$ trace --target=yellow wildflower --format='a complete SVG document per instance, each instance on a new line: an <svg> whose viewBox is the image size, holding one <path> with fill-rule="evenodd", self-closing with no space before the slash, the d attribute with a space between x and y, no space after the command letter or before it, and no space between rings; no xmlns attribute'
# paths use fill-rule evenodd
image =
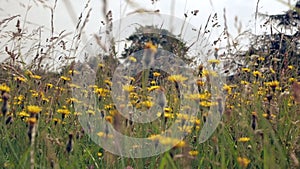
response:
<svg viewBox="0 0 300 169"><path fill-rule="evenodd" d="M87 114L91 115L95 115L95 111L94 111L90 109L88 111L87 109Z"/></svg>
<svg viewBox="0 0 300 169"><path fill-rule="evenodd" d="M208 76L209 74L209 70L204 69L202 72L204 76Z"/></svg>
<svg viewBox="0 0 300 169"><path fill-rule="evenodd" d="M78 99L74 98L70 98L65 101L69 104L74 103L79 103L80 101Z"/></svg>
<svg viewBox="0 0 300 169"><path fill-rule="evenodd" d="M248 137L242 137L238 139L238 142L247 142L251 139Z"/></svg>
<svg viewBox="0 0 300 169"><path fill-rule="evenodd" d="M262 77L262 73L258 71L254 71L252 72L255 77Z"/></svg>
<svg viewBox="0 0 300 169"><path fill-rule="evenodd" d="M263 57L258 57L259 62L260 61L264 61L266 59Z"/></svg>
<svg viewBox="0 0 300 169"><path fill-rule="evenodd" d="M242 68L242 71L245 72L250 72L250 69L248 68Z"/></svg>
<svg viewBox="0 0 300 169"><path fill-rule="evenodd" d="M32 118L28 118L26 121L30 124L32 125L36 123L37 121L38 120L34 117L30 117Z"/></svg>
<svg viewBox="0 0 300 169"><path fill-rule="evenodd" d="M153 106L153 102L149 101L143 101L142 104L148 109L152 107Z"/></svg>
<svg viewBox="0 0 300 169"><path fill-rule="evenodd" d="M172 108L166 107L165 109L164 107L164 112L168 113L172 112Z"/></svg>
<svg viewBox="0 0 300 169"><path fill-rule="evenodd" d="M70 114L70 111L64 107L62 109L58 109L57 112L63 114L63 115L67 115Z"/></svg>
<svg viewBox="0 0 300 169"><path fill-rule="evenodd" d="M207 61L211 64L219 64L220 62L221 61L216 59L212 59Z"/></svg>
<svg viewBox="0 0 300 169"><path fill-rule="evenodd" d="M69 70L68 73L70 75L79 74L79 72L75 70Z"/></svg>
<svg viewBox="0 0 300 169"><path fill-rule="evenodd" d="M104 79L104 83L108 85L108 86L112 86L112 82L108 79L106 79L105 81Z"/></svg>
<svg viewBox="0 0 300 169"><path fill-rule="evenodd" d="M191 150L193 151L189 151L189 155L194 156L196 156L200 153L196 150Z"/></svg>
<svg viewBox="0 0 300 169"><path fill-rule="evenodd" d="M30 70L26 70L25 74L29 76L33 75L33 74Z"/></svg>
<svg viewBox="0 0 300 169"><path fill-rule="evenodd" d="M187 144L182 140L178 142L177 143L175 146L176 148L180 148L185 146Z"/></svg>
<svg viewBox="0 0 300 169"><path fill-rule="evenodd" d="M275 88L279 86L279 82L277 81L272 81L270 82L266 82L265 85L271 87L274 91Z"/></svg>
<svg viewBox="0 0 300 169"><path fill-rule="evenodd" d="M182 82L188 79L188 78L185 77L181 75L172 75L168 77L168 80L174 82Z"/></svg>
<svg viewBox="0 0 300 169"><path fill-rule="evenodd" d="M164 113L164 117L167 118L172 118L173 119L174 118L174 114L170 113Z"/></svg>
<svg viewBox="0 0 300 169"><path fill-rule="evenodd" d="M42 108L38 106L33 106L35 105L31 106L27 106L27 110L29 113L36 114L41 112Z"/></svg>
<svg viewBox="0 0 300 169"><path fill-rule="evenodd" d="M73 89L77 88L76 89L82 88L80 86L72 83L71 83L67 85L71 88L75 88Z"/></svg>
<svg viewBox="0 0 300 169"><path fill-rule="evenodd" d="M267 113L263 113L262 116L266 118L269 116ZM272 114L270 116L271 119L276 118L276 115Z"/></svg>
<svg viewBox="0 0 300 169"><path fill-rule="evenodd" d="M38 97L39 95L39 93L38 92L34 90L30 90L31 94L32 92L32 97Z"/></svg>
<svg viewBox="0 0 300 169"><path fill-rule="evenodd" d="M111 116L106 116L105 119L107 121L110 123L113 123L113 117Z"/></svg>
<svg viewBox="0 0 300 169"><path fill-rule="evenodd" d="M62 76L59 78L65 81L70 81L71 79L70 78L65 76Z"/></svg>
<svg viewBox="0 0 300 169"><path fill-rule="evenodd" d="M0 91L5 92L10 92L10 86L9 88L6 84L2 84L1 86L0 84Z"/></svg>
<svg viewBox="0 0 300 169"><path fill-rule="evenodd" d="M201 100L200 105L204 107L209 107L217 104L218 103L214 103L209 101L202 101Z"/></svg>
<svg viewBox="0 0 300 169"><path fill-rule="evenodd" d="M109 93L109 90L102 88L97 88L95 91L95 93L99 95L100 96L104 97L105 96Z"/></svg>
<svg viewBox="0 0 300 169"><path fill-rule="evenodd" d="M106 104L105 106L104 104L104 109L107 110L109 110L113 108L114 106L111 104Z"/></svg>
<svg viewBox="0 0 300 169"><path fill-rule="evenodd" d="M223 88L226 92L227 91L228 94L231 94L232 90L231 86L230 86L226 84L223 86Z"/></svg>
<svg viewBox="0 0 300 169"><path fill-rule="evenodd" d="M41 79L41 76L37 75L31 75L30 77L34 79L38 79L37 80Z"/></svg>
<svg viewBox="0 0 300 169"><path fill-rule="evenodd" d="M135 87L136 86L130 85L124 85L123 87L123 91L124 90L128 92L130 92L134 91Z"/></svg>
<svg viewBox="0 0 300 169"><path fill-rule="evenodd" d="M288 69L293 70L294 68L294 66L290 65L289 64Z"/></svg>
<svg viewBox="0 0 300 169"><path fill-rule="evenodd" d="M294 78L289 78L288 82L289 81L291 83L298 81Z"/></svg>
<svg viewBox="0 0 300 169"><path fill-rule="evenodd" d="M210 98L211 96L212 95L208 92L204 92L206 93L196 94L192 94L187 97L188 99L195 100L206 100Z"/></svg>
<svg viewBox="0 0 300 169"><path fill-rule="evenodd" d="M47 82L46 87L50 89L53 87L53 84L49 83L48 84Z"/></svg>
<svg viewBox="0 0 300 169"><path fill-rule="evenodd" d="M160 88L160 86L150 86L152 87L148 87L148 91L151 92L152 91Z"/></svg>
<svg viewBox="0 0 300 169"><path fill-rule="evenodd" d="M155 140L159 140L161 137L161 135L153 134L151 135L146 139L148 139L154 141Z"/></svg>
<svg viewBox="0 0 300 169"><path fill-rule="evenodd" d="M45 102L49 102L49 99L46 97L42 97L42 100L45 104Z"/></svg>
<svg viewBox="0 0 300 169"><path fill-rule="evenodd" d="M249 82L242 80L241 83L243 85L248 85L249 83Z"/></svg>
<svg viewBox="0 0 300 169"><path fill-rule="evenodd" d="M179 131L186 132L187 133L191 133L193 128L193 126L189 126L185 125L182 127L178 126Z"/></svg>
<svg viewBox="0 0 300 169"><path fill-rule="evenodd" d="M30 114L29 114L24 111L22 111L18 113L18 116L23 117L30 117Z"/></svg>
<svg viewBox="0 0 300 169"><path fill-rule="evenodd" d="M27 79L23 77L17 76L19 77L14 77L14 80L22 82L27 82Z"/></svg>
<svg viewBox="0 0 300 169"><path fill-rule="evenodd" d="M273 75L274 74L276 73L274 69L271 67L270 66L270 71Z"/></svg>
<svg viewBox="0 0 300 169"><path fill-rule="evenodd" d="M204 86L204 84L205 84L203 80L199 79L198 79L196 83L198 86Z"/></svg>
<svg viewBox="0 0 300 169"><path fill-rule="evenodd" d="M138 60L133 56L129 56L129 60L133 62L136 62Z"/></svg>
<svg viewBox="0 0 300 169"><path fill-rule="evenodd" d="M160 76L161 74L158 72L153 72L153 76L156 77Z"/></svg>
<svg viewBox="0 0 300 169"><path fill-rule="evenodd" d="M99 63L98 66L99 68L103 68L104 66L104 64L103 63Z"/></svg>
<svg viewBox="0 0 300 169"><path fill-rule="evenodd" d="M99 152L97 154L98 157L102 157L103 155L103 153Z"/></svg>
<svg viewBox="0 0 300 169"><path fill-rule="evenodd" d="M102 137L113 138L113 135L111 134L107 134L103 132L99 132L96 134L100 137Z"/></svg>
<svg viewBox="0 0 300 169"><path fill-rule="evenodd" d="M178 113L177 115L178 119L188 120L190 118L188 114Z"/></svg>
<svg viewBox="0 0 300 169"><path fill-rule="evenodd" d="M157 51L157 47L150 41L151 42L147 42L145 45L145 48L148 49L149 49L154 53L158 52Z"/></svg>
<svg viewBox="0 0 300 169"><path fill-rule="evenodd" d="M240 166L244 167L245 168L248 166L251 161L247 158L238 157L237 160Z"/></svg>
<svg viewBox="0 0 300 169"><path fill-rule="evenodd" d="M75 117L76 116L79 116L83 114L80 112L74 112Z"/></svg>
<svg viewBox="0 0 300 169"><path fill-rule="evenodd" d="M61 120L57 118L54 118L51 120L55 123L61 123Z"/></svg>
<svg viewBox="0 0 300 169"><path fill-rule="evenodd" d="M149 83L152 85L156 85L156 82L157 81L153 80Z"/></svg>

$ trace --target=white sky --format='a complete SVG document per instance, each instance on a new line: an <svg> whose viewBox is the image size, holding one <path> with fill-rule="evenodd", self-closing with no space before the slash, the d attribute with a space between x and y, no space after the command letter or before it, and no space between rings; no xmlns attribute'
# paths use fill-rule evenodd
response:
<svg viewBox="0 0 300 169"><path fill-rule="evenodd" d="M237 16L242 22L244 28L252 28L248 26L253 26L254 16L257 0L160 0L152 6L151 0L135 0L136 4L143 8L152 10L159 9L162 14L174 15L182 19L185 12L189 14L193 10L199 10L199 14L195 17L192 18L191 23L198 27L199 23L204 25L210 13L218 12L219 19L223 19L223 9L226 8L226 13L228 21L228 25L233 25L234 17ZM4 18L11 15L20 14L23 19L26 13L26 9L21 7L19 4L32 5L32 7L29 11L26 20L34 23L38 25L43 25L46 27L50 28L50 10L36 5L34 2L39 0L0 0L0 18ZM75 18L69 15L63 1L70 1L78 18L85 5L86 1L84 0L58 0L57 7L55 13L55 26L57 33L65 29L70 31L74 29L74 22L71 21L77 18ZM91 0L92 13L86 31L89 33L93 33L97 32L101 24L100 21L103 20L102 13L102 0ZM278 0L260 0L259 7L259 12L263 13L276 14L286 10L289 8ZM127 5L125 0L108 0L108 9L112 10L114 19L119 19L134 10ZM47 4L52 5L54 0L44 0ZM171 10L171 3L174 3L175 10ZM252 20L252 22L248 21Z"/></svg>
<svg viewBox="0 0 300 169"><path fill-rule="evenodd" d="M205 26L208 16L211 14L217 13L221 26L223 19L223 9L226 8L226 16L229 27L229 33L235 36L237 33L234 27L234 19L237 15L239 21L241 21L243 26L242 30L255 30L254 23L254 12L255 14L257 0L160 0L153 5L150 0L108 0L108 10L112 10L114 20L127 16L127 14L137 9L142 8L153 10L159 9L160 13L175 16L184 19L184 13L188 14L190 19L189 21L197 28L201 25ZM39 1L45 1L48 5L53 6L54 0L0 0L0 21L8 16L12 16L17 14L21 14L21 19L34 24L32 25L26 23L25 27L32 28L36 28L40 26L50 29L50 9L41 6ZM58 0L57 6L54 15L54 22L55 32L58 33L64 30L68 32L74 31L76 22L78 17L83 10L87 0ZM85 30L88 38L90 35L98 32L101 25L101 21L105 19L102 14L102 0L91 0L90 6L92 10L90 18ZM258 9L260 13L277 14L287 10L288 6L282 3L282 1L287 2L289 0L265 0L260 0ZM198 10L200 11L196 17L191 17L191 11ZM133 1L136 7L129 6L125 1ZM73 8L66 8L66 2L70 2ZM31 6L26 18L26 6ZM68 12L68 9L74 9L74 16L69 14L73 12ZM290 0L293 5L296 0ZM259 23L256 27L259 28ZM12 29L16 29L13 26ZM0 40L0 46L2 46Z"/></svg>

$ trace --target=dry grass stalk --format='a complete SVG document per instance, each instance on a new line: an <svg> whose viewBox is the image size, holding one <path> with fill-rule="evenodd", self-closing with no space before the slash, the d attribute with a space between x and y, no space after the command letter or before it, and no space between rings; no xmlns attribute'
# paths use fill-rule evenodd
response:
<svg viewBox="0 0 300 169"><path fill-rule="evenodd" d="M294 82L292 86L293 96L296 103L300 103L300 84L298 82Z"/></svg>

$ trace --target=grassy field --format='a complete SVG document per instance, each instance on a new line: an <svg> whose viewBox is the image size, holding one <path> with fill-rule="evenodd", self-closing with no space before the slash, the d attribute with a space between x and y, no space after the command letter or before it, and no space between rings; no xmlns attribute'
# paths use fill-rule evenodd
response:
<svg viewBox="0 0 300 169"><path fill-rule="evenodd" d="M299 68L294 65L288 65L283 69L264 66L270 63L265 59L268 53L257 53L245 56L248 65L240 68L240 73L225 83L221 89L226 98L221 121L212 136L204 143L199 144L199 134L209 115L211 108L221 103L212 101L212 97L219 97L212 94L209 78L217 74L212 67L218 68L222 66L220 59L209 59L206 66L196 65L194 69L198 94L185 96L199 106L199 112L194 116L188 116L180 105L181 96L178 91L178 84L184 85L187 80L184 76L178 74L174 75L167 74L158 70L141 72L142 78L136 77L129 77L133 83L122 88L127 92L131 106L138 110L146 111L154 106L152 98L146 95L152 92L163 91L167 99L162 101L165 107L157 113L158 119L152 123L142 124L135 123L122 117L116 108L111 97L112 81L112 75L111 68L119 64L114 57L96 62L94 68L97 72L97 79L94 85L83 88L72 81L83 72L74 68L75 62L65 57L59 72L49 71L41 65L49 58L54 57L58 49L70 54L76 54L77 46L81 39L73 38L70 49L64 47L65 38L63 33L54 38L45 46L39 45L38 38L29 54L35 57L30 64L25 64L22 59L21 48L26 41L30 41L39 34L32 35L23 30L18 19L13 17L2 20L0 26L5 30L5 25L13 23L17 26L13 30L0 31L1 36L4 40L10 34L7 43L13 45L2 50L10 57L1 64L0 81L1 98L0 103L1 108L0 121L0 168L123 168L147 168L152 169L161 168L269 168L273 169L286 168L299 168L300 152L300 85ZM155 156L144 158L128 158L115 155L109 152L90 139L89 132L96 132L99 137L113 137L109 132L95 131L92 125L88 131L84 130L78 119L82 116L87 116L105 120L122 133L129 136L153 139L162 144L172 146L170 150ZM162 131L169 126L176 123L182 123L188 120L191 124L177 129L184 131L187 136L181 141L172 138L158 136ZM86 21L82 18L76 28L77 34L73 37L80 37ZM155 53L158 47L149 41L139 46L148 49ZM92 96L98 101L96 106L87 105L83 100ZM73 96L74 90L82 92L82 99ZM80 112L76 110L76 106L85 106L85 111ZM136 58L130 56L127 61L135 62Z"/></svg>

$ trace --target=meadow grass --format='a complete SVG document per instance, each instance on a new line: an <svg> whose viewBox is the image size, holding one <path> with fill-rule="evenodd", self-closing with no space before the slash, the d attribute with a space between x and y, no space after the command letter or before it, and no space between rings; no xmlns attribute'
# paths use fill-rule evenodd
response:
<svg viewBox="0 0 300 169"><path fill-rule="evenodd" d="M5 25L16 22L16 30L9 30L0 32L3 39L10 35L8 43L13 44L11 48L5 47L1 50L10 57L1 64L0 85L1 96L0 133L0 164L1 168L141 168L157 169L175 168L299 168L300 146L300 96L299 69L292 65L288 65L284 74L270 67L262 70L267 61L263 58L269 53L253 54L244 58L249 62L247 66L241 68L239 74L222 86L222 91L226 97L222 119L215 132L206 142L199 144L199 134L208 116L210 108L220 103L213 102L209 84L209 77L215 74L214 69L206 67L216 67L221 66L220 59L208 59L207 66L197 65L194 71L198 78L195 84L200 95L189 96L191 100L199 104L199 111L192 117L186 115L180 106L180 95L177 85L186 81L185 77L149 70L143 71L139 82L135 82L139 77L131 77L132 84L122 87L127 93L132 106L139 110L146 111L153 106L152 100L145 95L155 91L164 92L167 98L160 103L166 106L157 114L162 116L152 123L146 124L138 124L122 117L116 108L111 97L112 77L111 67L116 67L115 53L112 52L109 58L93 65L97 73L97 79L95 85L84 88L73 83L72 79L81 74L85 64L79 65L81 69L76 70L70 57L61 58L63 67L59 68L47 63L61 59L55 58L55 52L63 50L67 56L76 55L80 42L80 38L88 19L90 10L85 7L86 16L79 18L74 37L69 48L64 46L67 34L62 32L56 38L52 27L52 35L48 45L42 45L39 39L28 52L23 53L22 45L36 36L26 33L21 26L17 16L5 19L0 22L0 26L5 30ZM153 139L162 144L170 145L175 147L161 154L145 158L127 158L112 154L90 139L88 132L98 132L99 137L110 137L109 133L95 131L92 125L88 131L84 131L79 121L79 116L87 116L104 119L115 127L119 131L129 136ZM183 123L189 120L193 125L184 125L178 130L184 130L188 135L181 141L170 138L157 136L165 128L175 123ZM97 101L97 106L84 105L80 99L73 97L73 90L81 91L83 98L94 97ZM148 42L140 45L155 52L158 47ZM75 105L86 106L86 112L77 112ZM23 59L35 56L30 64L25 64ZM106 22L111 22L109 13L104 13L107 17ZM133 61L137 58L131 57L128 61ZM61 71L51 71L57 68ZM41 33L40 28L36 31ZM154 75L149 79L150 74Z"/></svg>

